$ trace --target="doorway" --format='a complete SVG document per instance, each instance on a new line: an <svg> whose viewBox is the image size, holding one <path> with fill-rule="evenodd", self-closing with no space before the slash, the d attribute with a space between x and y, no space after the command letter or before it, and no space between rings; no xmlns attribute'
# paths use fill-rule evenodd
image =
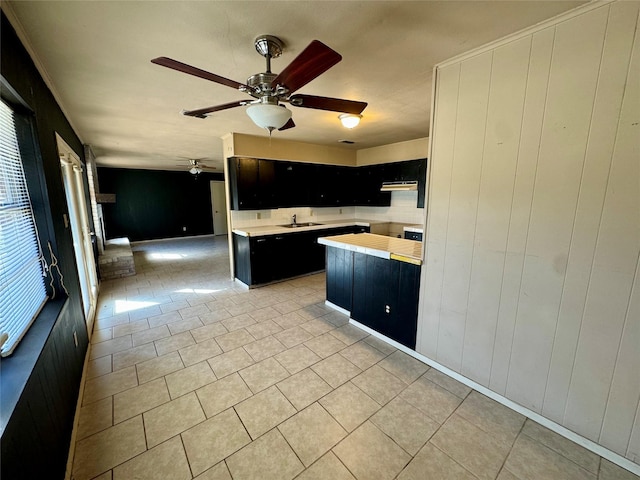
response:
<svg viewBox="0 0 640 480"><path fill-rule="evenodd" d="M225 188L225 181L210 181L211 198L213 222L213 231L214 235L225 235L228 233L227 222L227 212Z"/></svg>
<svg viewBox="0 0 640 480"><path fill-rule="evenodd" d="M74 251L78 273L84 314L88 329L90 333L95 312L98 289L98 282L89 221L83 173L83 165L79 158L65 142L56 133L61 166L62 176L69 214L68 221L72 236Z"/></svg>

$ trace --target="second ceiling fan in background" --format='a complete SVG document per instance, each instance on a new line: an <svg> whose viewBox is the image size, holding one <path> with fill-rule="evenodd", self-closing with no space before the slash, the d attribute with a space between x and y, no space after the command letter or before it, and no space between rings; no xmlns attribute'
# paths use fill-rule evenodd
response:
<svg viewBox="0 0 640 480"><path fill-rule="evenodd" d="M185 115L204 119L210 113L240 106L249 105L246 112L257 125L268 130L285 130L295 126L290 111L280 102L285 102L297 107L339 112L347 114L359 115L367 106L366 102L293 93L342 60L342 56L318 40L313 41L279 74L271 73L271 59L279 57L282 53L284 45L279 38L269 35L262 35L255 39L255 48L266 60L266 71L250 76L245 84L240 83L172 59L167 57L157 57L150 62L221 84L249 94L254 100L239 100L234 102L181 112Z"/></svg>

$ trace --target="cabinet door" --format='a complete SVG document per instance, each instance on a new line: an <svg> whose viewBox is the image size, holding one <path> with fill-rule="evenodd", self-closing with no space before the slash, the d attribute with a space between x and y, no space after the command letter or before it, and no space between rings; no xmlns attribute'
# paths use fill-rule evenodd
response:
<svg viewBox="0 0 640 480"><path fill-rule="evenodd" d="M351 317L377 331L386 335L386 319L388 315L386 307L394 296L395 284L391 275L390 262L380 258L358 253L353 253L353 292Z"/></svg>
<svg viewBox="0 0 640 480"><path fill-rule="evenodd" d="M273 235L269 244L269 250L264 254L268 257L265 261L269 264L271 280L279 280L295 276L299 262L299 254L295 248L294 234Z"/></svg>
<svg viewBox="0 0 640 480"><path fill-rule="evenodd" d="M381 165L374 165L370 167L371 171L370 178L370 188L369 192L370 198L369 205L374 206L391 206L391 192L381 192L380 189L384 181L388 181L386 177L387 173L388 164L383 164Z"/></svg>
<svg viewBox="0 0 640 480"><path fill-rule="evenodd" d="M419 177L420 164L420 160L411 160L398 163L400 181L417 181Z"/></svg>
<svg viewBox="0 0 640 480"><path fill-rule="evenodd" d="M400 343L415 350L415 343L417 323L417 311L420 267L408 263L384 259L354 252L353 257L353 285L351 317L359 322Z"/></svg>
<svg viewBox="0 0 640 480"><path fill-rule="evenodd" d="M315 180L317 184L315 188L315 194L317 206L328 207L334 207L340 205L341 197L341 192L344 187L343 171L343 167L338 167L334 165L322 165L315 168L314 172L317 176Z"/></svg>
<svg viewBox="0 0 640 480"><path fill-rule="evenodd" d="M312 181L312 165L298 162L275 162L275 170L276 184L278 192L278 205L281 207L291 207L308 206L310 201L311 195L310 196Z"/></svg>
<svg viewBox="0 0 640 480"><path fill-rule="evenodd" d="M275 161L271 160L266 160L260 159L258 162L258 189L257 204L260 209L270 209L278 207L278 189L276 177Z"/></svg>
<svg viewBox="0 0 640 480"><path fill-rule="evenodd" d="M230 184L232 205L232 209L237 210L258 209L258 160L250 158L230 158L229 162Z"/></svg>
<svg viewBox="0 0 640 480"><path fill-rule="evenodd" d="M234 260L235 277L247 285L251 285L252 280L251 275L251 254L250 239L241 235L233 234Z"/></svg>
<svg viewBox="0 0 640 480"><path fill-rule="evenodd" d="M427 165L428 159L427 158L419 160L418 181L418 193L417 208L425 208L426 183L426 175Z"/></svg>
<svg viewBox="0 0 640 480"><path fill-rule="evenodd" d="M261 284L269 282L273 280L272 258L273 242L272 237L265 236L263 237L252 237L250 240L251 250L250 254L251 270L251 285Z"/></svg>
<svg viewBox="0 0 640 480"><path fill-rule="evenodd" d="M332 247L326 247L326 293L328 301L348 311L352 311L353 260L353 252L344 249Z"/></svg>
<svg viewBox="0 0 640 480"><path fill-rule="evenodd" d="M391 261L398 264L397 296L392 325L390 325L389 337L410 348L415 350L417 330L418 301L421 267L416 265L397 261Z"/></svg>

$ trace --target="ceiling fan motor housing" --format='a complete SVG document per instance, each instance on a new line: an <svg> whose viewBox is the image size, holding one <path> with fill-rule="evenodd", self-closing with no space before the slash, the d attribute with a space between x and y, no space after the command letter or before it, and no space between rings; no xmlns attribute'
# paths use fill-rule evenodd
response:
<svg viewBox="0 0 640 480"><path fill-rule="evenodd" d="M274 36L270 35L260 35L255 39L254 44L256 49L259 54L265 57L275 58L279 57L282 53L284 48L284 43L278 38Z"/></svg>
<svg viewBox="0 0 640 480"><path fill-rule="evenodd" d="M254 97L258 98L266 94L272 94L272 88L271 84L273 80L277 77L277 74L267 72L265 73L260 73L253 75L247 79L247 85L253 89L253 92L248 92Z"/></svg>

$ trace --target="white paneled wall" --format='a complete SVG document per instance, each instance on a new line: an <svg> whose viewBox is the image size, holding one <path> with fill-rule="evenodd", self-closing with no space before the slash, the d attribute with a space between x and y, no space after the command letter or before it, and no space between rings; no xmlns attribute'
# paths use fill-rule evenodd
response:
<svg viewBox="0 0 640 480"><path fill-rule="evenodd" d="M436 70L436 83L425 244L425 264L422 273L417 351L501 395L635 462L640 463L640 50L639 1L594 4L439 66Z"/></svg>

